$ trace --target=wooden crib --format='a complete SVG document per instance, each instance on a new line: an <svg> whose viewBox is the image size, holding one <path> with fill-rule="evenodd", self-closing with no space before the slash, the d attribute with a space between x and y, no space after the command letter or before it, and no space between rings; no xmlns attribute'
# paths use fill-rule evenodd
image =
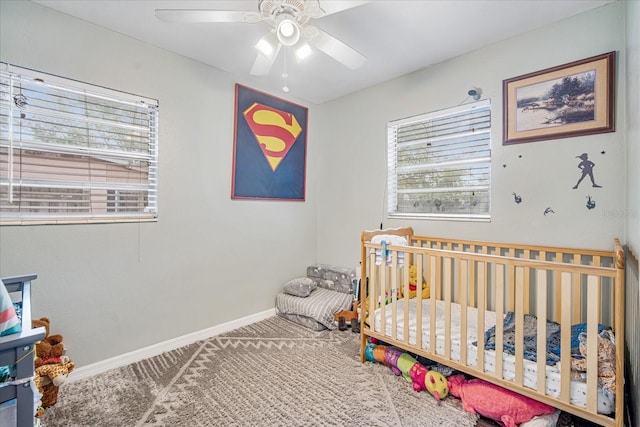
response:
<svg viewBox="0 0 640 427"><path fill-rule="evenodd" d="M365 362L365 345L370 337L506 388L604 426L623 426L624 412L624 252L618 240L614 238L612 251L590 250L447 239L413 236L413 228L398 228L361 232L362 274L360 300L362 326L361 361ZM598 333L604 326L610 326L615 336L615 402L613 415L604 415L597 411L602 398L598 388L598 367ZM571 380L571 357L577 331L585 331L588 352L586 359L586 382ZM428 299L418 292L413 298L401 298L409 293L409 267L416 266L419 275L430 288ZM370 242L378 235L402 236L407 239L408 246ZM560 328L555 337L559 342L559 348L549 349L548 332L554 324ZM505 323L508 315L515 325L505 338ZM525 334L525 319L530 324L532 318L535 335ZM558 361L550 361L545 355L555 356L550 350L557 352ZM531 338L536 345L531 357ZM505 341L514 342L514 346L505 346Z"/></svg>

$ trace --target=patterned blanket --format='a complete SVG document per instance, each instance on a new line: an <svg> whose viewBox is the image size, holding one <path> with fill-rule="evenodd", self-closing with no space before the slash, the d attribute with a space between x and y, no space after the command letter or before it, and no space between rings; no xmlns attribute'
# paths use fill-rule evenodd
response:
<svg viewBox="0 0 640 427"><path fill-rule="evenodd" d="M529 360L533 361L537 361L537 317L533 315L527 314L524 317L524 325L523 329L524 341L524 357ZM546 321L546 364L552 366L556 364L560 359L559 353L554 353L559 349L560 339L560 326L557 322ZM516 317L514 312L508 312L504 319L504 351L515 355L515 321ZM495 350L495 326L485 332L485 350ZM477 342L473 345L477 345Z"/></svg>

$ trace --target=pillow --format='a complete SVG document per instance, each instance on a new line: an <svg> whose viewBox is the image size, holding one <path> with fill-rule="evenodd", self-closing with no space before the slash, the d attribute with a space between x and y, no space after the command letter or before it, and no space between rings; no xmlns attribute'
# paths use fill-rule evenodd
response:
<svg viewBox="0 0 640 427"><path fill-rule="evenodd" d="M0 288L0 336L3 336L21 332L21 323L9 294L4 284Z"/></svg>
<svg viewBox="0 0 640 427"><path fill-rule="evenodd" d="M296 278L291 280L284 285L283 290L286 294L301 297L308 297L315 288L316 290L317 284L313 280L307 277L302 277L300 278Z"/></svg>

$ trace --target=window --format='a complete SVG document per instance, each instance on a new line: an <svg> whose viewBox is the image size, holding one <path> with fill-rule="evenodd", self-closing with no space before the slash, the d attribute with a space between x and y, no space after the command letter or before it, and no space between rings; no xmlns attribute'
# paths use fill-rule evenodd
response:
<svg viewBox="0 0 640 427"><path fill-rule="evenodd" d="M388 213L392 216L401 216L477 220L488 220L490 216L490 102L487 100L391 122L387 124L388 161Z"/></svg>
<svg viewBox="0 0 640 427"><path fill-rule="evenodd" d="M105 222L155 220L157 215L158 141L158 101L0 63L0 225L44 223Z"/></svg>

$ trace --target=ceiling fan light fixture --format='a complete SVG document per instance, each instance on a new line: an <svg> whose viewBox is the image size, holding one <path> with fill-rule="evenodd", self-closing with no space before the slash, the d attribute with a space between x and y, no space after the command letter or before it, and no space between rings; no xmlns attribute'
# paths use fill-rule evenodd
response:
<svg viewBox="0 0 640 427"><path fill-rule="evenodd" d="M278 45L278 40L271 31L264 36L256 43L255 48L263 55L270 60L274 59L278 51L277 47Z"/></svg>
<svg viewBox="0 0 640 427"><path fill-rule="evenodd" d="M293 18L286 17L279 22L276 31L277 37L280 42L285 46L293 46L299 41L300 37L300 28Z"/></svg>
<svg viewBox="0 0 640 427"><path fill-rule="evenodd" d="M295 49L295 55L297 62L301 62L311 55L313 52L311 46L307 43L305 42Z"/></svg>

